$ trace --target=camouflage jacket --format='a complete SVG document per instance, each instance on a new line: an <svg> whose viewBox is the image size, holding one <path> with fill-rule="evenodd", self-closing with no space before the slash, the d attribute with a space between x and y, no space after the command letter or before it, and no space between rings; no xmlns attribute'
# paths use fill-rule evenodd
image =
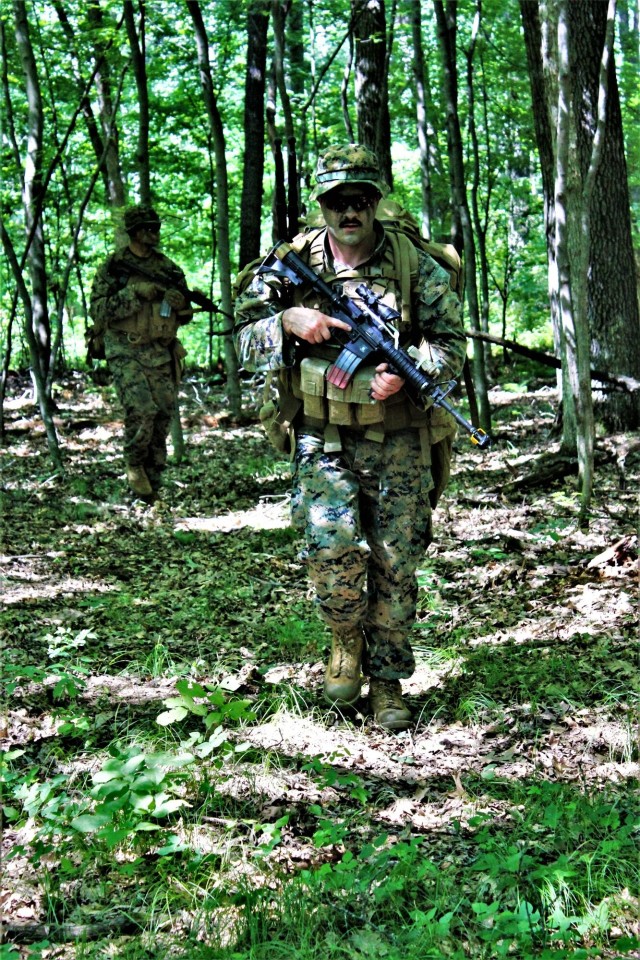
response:
<svg viewBox="0 0 640 960"><path fill-rule="evenodd" d="M158 302L150 303L139 296L134 287L136 277L135 268L138 264L147 272L157 277L158 285L167 289L172 287L187 288L186 278L179 266L163 254L155 250L142 261L129 248L125 247L110 256L98 270L93 282L90 301L90 313L97 331L104 332L107 359L117 355L128 355L137 343L151 364L167 362L167 348L175 336L178 327L192 320L193 312L189 303L179 312L172 310L167 319L161 320L158 315L162 293L158 297ZM138 279L148 279L139 275Z"/></svg>
<svg viewBox="0 0 640 960"><path fill-rule="evenodd" d="M256 263L243 272L236 282L239 291L235 303L234 341L241 366L250 371L282 370L293 367L308 353L308 345L299 344L285 333L282 326L282 313L288 307L304 302L304 294L276 276L255 275ZM442 364L442 379L459 376L466 353L466 339L463 332L460 300L449 284L449 275L427 254L418 250L418 276L412 279L411 330L402 332L401 346L408 342L428 344L432 359ZM356 271L365 281L389 253L390 244L380 223L376 221L378 242L371 258ZM336 277L324 230L324 262L314 268L327 282Z"/></svg>

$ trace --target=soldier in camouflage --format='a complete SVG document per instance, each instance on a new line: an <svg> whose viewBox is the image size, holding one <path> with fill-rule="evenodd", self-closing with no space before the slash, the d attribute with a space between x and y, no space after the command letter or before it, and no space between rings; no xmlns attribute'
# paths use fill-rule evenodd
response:
<svg viewBox="0 0 640 960"><path fill-rule="evenodd" d="M124 223L129 239L127 246L111 255L95 276L91 291L90 312L97 332L104 335L105 354L124 413L124 456L127 480L132 491L139 498L152 502L158 492L167 457L166 442L175 405L180 366L184 351L176 335L178 327L192 320L192 309L184 292L187 288L184 273L175 263L158 250L161 221L155 209L139 204L125 211Z"/></svg>
<svg viewBox="0 0 640 960"><path fill-rule="evenodd" d="M416 572L430 537L433 485L429 456L433 437L432 411L417 410L403 388L403 381L382 363L358 371L345 391L327 382L324 374L341 349L332 337L333 328L349 329L345 323L325 312L317 294L271 273L257 275L253 264L237 280L235 341L240 361L247 370L276 371L278 389L277 418L292 434L293 484L292 517L306 535L303 554L322 617L331 630L332 645L324 680L324 696L332 703L354 703L361 693L362 673L369 678L369 704L378 723L387 730L401 730L411 726L411 713L402 697L401 679L409 678L416 667L409 637L416 618L417 585ZM466 350L459 297L451 290L448 273L423 251L417 253L417 265L408 279L398 249L376 216L379 201L388 193L375 154L360 145L331 148L318 161L313 199L318 199L325 226L295 238L291 245L327 283L357 299L356 287L363 282L402 315L399 346L416 345L445 380L460 373Z"/></svg>

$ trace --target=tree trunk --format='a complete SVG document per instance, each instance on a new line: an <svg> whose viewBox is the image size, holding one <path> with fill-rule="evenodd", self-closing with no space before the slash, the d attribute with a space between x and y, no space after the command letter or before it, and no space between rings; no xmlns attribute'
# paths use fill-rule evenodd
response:
<svg viewBox="0 0 640 960"><path fill-rule="evenodd" d="M590 246L587 288L591 359L594 366L636 377L640 377L640 326L630 214L630 205L619 93L613 56L609 57L605 77L601 78L601 60L608 23L613 31L612 14L607 19L607 4L596 0L569 5L570 28L575 57L572 80L575 85L577 150L582 181L586 184L596 145L599 95L606 89L605 129L601 145L602 155L595 172L589 199L588 215L591 223L598 226L592 232L593 241ZM609 430L616 432L640 427L640 396L600 394L596 396L599 417Z"/></svg>
<svg viewBox="0 0 640 960"><path fill-rule="evenodd" d="M23 187L23 202L25 218L26 247L25 254L31 282L31 300L30 321L33 332L35 353L32 352L31 363L39 368L32 368L35 389L41 383L45 391L45 405L50 406L51 398L46 386L51 354L51 333L47 299L46 257L42 213L42 194L43 190L42 167L44 122L42 101L37 68L31 42L25 4L18 0L14 1L15 36L23 67L28 111L27 156L24 164Z"/></svg>
<svg viewBox="0 0 640 960"><path fill-rule="evenodd" d="M87 5L87 18L95 38L95 60L100 63L100 68L96 76L96 87L102 134L106 143L105 166L110 209L115 210L121 209L125 203L125 190L122 178L119 159L118 128L115 122L111 90L110 70L107 54L110 44L105 38L106 32L99 0L92 0Z"/></svg>
<svg viewBox="0 0 640 960"><path fill-rule="evenodd" d="M478 295L477 291L475 242L466 191L463 150L457 99L456 46L456 23L457 3L453 0L448 0L446 14L441 0L434 0L439 40L441 47L444 71L448 130L448 144L452 181L454 209L460 220L464 245L464 266L465 290L469 311L469 321L473 330L480 330ZM473 352L473 377L478 402L480 426L489 434L491 426L491 419L483 348L481 344Z"/></svg>
<svg viewBox="0 0 640 960"><path fill-rule="evenodd" d="M431 224L431 190L429 144L428 95L422 34L421 0L409 0L413 46L413 72L416 101L416 128L420 160L421 202L421 227L423 235L430 238L432 229Z"/></svg>
<svg viewBox="0 0 640 960"><path fill-rule="evenodd" d="M575 108L572 95L572 66L568 0L558 0L558 58L559 64L556 151L555 208L556 230L556 253L558 268L560 303L564 348L563 357L576 413L576 441L581 489L581 522L586 523L592 494L593 472L594 427L589 365L589 340L586 310L586 277L588 265L588 237L582 234L583 225L588 224L585 205L589 201L584 196L579 172L575 167ZM565 452L571 453L565 442Z"/></svg>
<svg viewBox="0 0 640 960"><path fill-rule="evenodd" d="M218 270L220 281L223 324L225 355L225 367L227 375L226 391L231 414L237 418L241 412L241 397L238 362L230 333L233 327L229 225L229 199L224 129L214 93L209 58L209 43L199 3L195 0L187 0L187 7L194 23L202 89L213 141L216 164L217 208Z"/></svg>
<svg viewBox="0 0 640 960"><path fill-rule="evenodd" d="M628 184L617 81L612 58L607 68L608 105L602 160L598 167L588 214L592 222L598 224L597 241L590 245L587 292L587 312L590 325L592 365L637 378L640 372L640 322L630 221ZM553 177L556 151L554 113L557 103L557 0L520 0L520 4L531 84L536 137L542 172L549 270L549 291L556 352L562 357L564 348L558 296L558 279L555 245L556 236ZM572 62L571 90L576 106L576 146L581 175L585 177L590 161L596 124L600 66L607 15L607 5L599 0L573 1L568 8ZM598 416L612 430L636 429L640 421L640 396L599 395ZM564 444L568 450L576 448L576 417L565 365L562 380Z"/></svg>
<svg viewBox="0 0 640 960"><path fill-rule="evenodd" d="M267 33L270 5L269 0L255 0L250 4L247 14L247 61L245 79L244 125L244 157L242 195L240 207L240 230L239 267L243 268L246 264L259 257L261 252L261 225L263 192L265 119L264 108L266 80Z"/></svg>
<svg viewBox="0 0 640 960"><path fill-rule="evenodd" d="M140 202L148 205L152 205L149 147L149 102L146 61L145 24L145 3L140 4L140 28L139 35L136 27L132 0L125 0L123 10L131 54L137 92L138 108L138 134L136 156L136 167L140 184Z"/></svg>
<svg viewBox="0 0 640 960"><path fill-rule="evenodd" d="M390 122L388 96L386 25L384 0L351 0L352 10L353 34L355 38L355 61L356 65L355 88L357 108L357 126L359 142L377 154L384 180L393 188Z"/></svg>
<svg viewBox="0 0 640 960"><path fill-rule="evenodd" d="M555 143L556 130L553 115L557 101L557 62L555 13L552 0L549 0L551 10L543 0L520 0L520 6L531 89L534 125L541 172L548 269L548 288L551 320L555 350L559 358L562 354L562 332L559 303L558 274L555 245L556 232L554 195L555 159L556 150ZM567 404L570 404L570 394L560 371L558 377L558 387L563 398L564 419L573 419L564 403L564 395L567 394Z"/></svg>
<svg viewBox="0 0 640 960"><path fill-rule="evenodd" d="M32 302L26 287L20 266L3 222L0 217L0 238L16 284L25 312L25 336L28 344L31 363L31 368L39 409L45 429L50 457L56 469L62 469L62 459L50 403L47 397L45 383L38 357L38 345L34 330L32 314Z"/></svg>

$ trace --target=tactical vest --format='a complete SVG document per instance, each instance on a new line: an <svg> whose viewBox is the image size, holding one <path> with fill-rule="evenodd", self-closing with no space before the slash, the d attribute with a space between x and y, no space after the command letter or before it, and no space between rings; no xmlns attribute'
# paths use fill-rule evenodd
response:
<svg viewBox="0 0 640 960"><path fill-rule="evenodd" d="M176 336L179 325L177 312L165 302L163 311L168 316L161 316L161 302L152 302L144 300L138 310L127 317L116 320L109 320L108 329L126 333L131 343L143 345L155 341L159 341L168 345ZM134 273L127 279L126 287L139 280L148 282L148 278Z"/></svg>
<svg viewBox="0 0 640 960"><path fill-rule="evenodd" d="M313 345L304 343L305 356L294 369L279 371L279 389L282 406L292 408L292 399L302 406L302 427L324 433L326 453L341 450L339 427L362 429L368 439L382 441L386 433L411 428L424 432L431 422L431 413L415 406L405 392L401 391L382 402L370 398L370 384L375 372L375 365L362 365L346 388L341 389L326 381L326 372L342 348L336 344ZM418 277L418 255L411 241L405 235L388 233L381 255L373 265L367 264L355 270L344 268L335 273L326 269L324 244L326 232L323 228L298 235L290 244L328 285L359 303L356 286L364 282L385 304L398 312L402 318L396 324L399 335L399 346L406 348L412 341L411 294ZM328 306L315 291L296 287L293 291L293 305L328 311ZM424 435L423 453L431 438Z"/></svg>

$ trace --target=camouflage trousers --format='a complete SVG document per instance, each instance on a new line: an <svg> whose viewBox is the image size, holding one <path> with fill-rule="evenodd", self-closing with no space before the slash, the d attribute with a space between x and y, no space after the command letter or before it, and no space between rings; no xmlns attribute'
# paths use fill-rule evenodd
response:
<svg viewBox="0 0 640 960"><path fill-rule="evenodd" d="M383 679L410 678L416 666L409 638L416 616L417 586L416 571L428 542L431 514L429 491L433 485L429 468L422 465L418 431L404 430L388 435L382 443L369 440L356 431L341 430L343 451L325 455L323 438L305 433L298 436L294 464L292 521L305 532L305 546L301 554L314 587L321 617L332 629L362 624L367 638L367 650L363 667L366 675Z"/></svg>
<svg viewBox="0 0 640 960"><path fill-rule="evenodd" d="M127 466L144 466L154 489L159 485L160 476L165 468L167 456L166 440L168 435L176 398L176 385L174 381L170 362L155 366L147 366L132 356L111 356L108 361L119 399L124 411L124 458Z"/></svg>

